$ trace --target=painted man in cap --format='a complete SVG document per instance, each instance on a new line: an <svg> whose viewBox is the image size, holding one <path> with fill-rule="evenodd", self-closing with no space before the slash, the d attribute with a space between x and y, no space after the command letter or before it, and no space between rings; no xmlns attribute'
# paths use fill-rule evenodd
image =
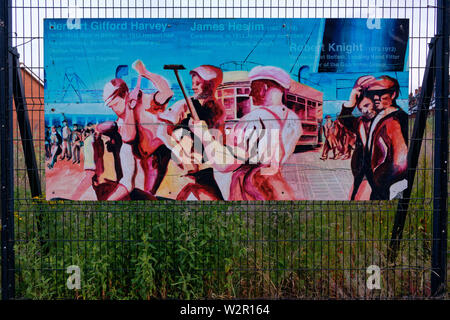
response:
<svg viewBox="0 0 450 320"><path fill-rule="evenodd" d="M115 191L111 193L108 200L118 200L126 198L136 188L140 194L146 193L148 199L156 199L154 196L167 170L167 164L170 159L170 152L156 134L158 120L156 116L164 110L173 93L165 79L158 75L147 71L142 62L138 60L134 63L133 67L139 74L137 85L131 93L123 79L113 79L105 85L103 93L105 104L115 112L118 117L117 121L118 129L123 143L120 149L120 157L122 172L122 177ZM143 76L153 83L157 91L151 94L144 94L140 89L140 83ZM138 181L143 174L143 182L138 185Z"/></svg>
<svg viewBox="0 0 450 320"><path fill-rule="evenodd" d="M355 149L353 152L351 160L351 168L354 179L352 188L349 196L350 200L360 200L367 199L371 191L367 179L366 174L368 169L365 165L367 156L365 150L367 142L367 138L370 126L373 119L377 114L374 101L366 95L368 87L377 80L372 76L363 76L357 79L350 94L349 100L342 105L342 109L338 117L339 121L343 124L345 128L356 135ZM356 107L361 116L354 116L353 113Z"/></svg>
<svg viewBox="0 0 450 320"><path fill-rule="evenodd" d="M214 172L211 166L206 164L207 160L204 157L203 146L199 139L189 128L189 123L192 117L185 100L180 100L158 115L159 119L169 125L159 127L159 135L172 152L174 156L173 158L180 168L184 170L183 176L190 180L179 192L176 198L178 200L185 200L194 198L198 200L223 200L223 196L214 176ZM223 74L220 68L210 65L202 65L190 71L192 79L192 89L195 94L191 98L192 103L201 121L203 121L209 129L215 129L219 134L223 132L225 113L223 106L216 98L216 90L223 78Z"/></svg>
<svg viewBox="0 0 450 320"><path fill-rule="evenodd" d="M229 200L294 200L295 196L293 191L282 175L281 166L294 151L296 144L302 133L300 118L283 103L283 98L291 83L290 76L282 69L270 66L257 66L250 71L248 76L251 82L251 90L250 95L253 101L254 109L243 117L235 124L225 131L226 138L225 145L214 138L206 128L206 124L201 121L191 121L191 127L202 137L206 153L215 169L222 172L232 172Z"/></svg>
<svg viewBox="0 0 450 320"><path fill-rule="evenodd" d="M61 147L62 143L62 139L61 135L57 132L56 126L52 125L49 138L50 142L50 152L51 150L50 158L51 160L49 164L47 165L48 169L52 169L57 161L58 156L62 153L62 149Z"/></svg>
<svg viewBox="0 0 450 320"><path fill-rule="evenodd" d="M370 169L367 177L372 189L371 200L388 200L394 198L404 190L407 186L406 174L407 168L408 115L395 103L399 95L400 88L397 80L388 76L383 76L370 84L367 90L366 95L372 98L375 104L377 114L372 121L368 135L366 149L368 155L371 161L367 164Z"/></svg>

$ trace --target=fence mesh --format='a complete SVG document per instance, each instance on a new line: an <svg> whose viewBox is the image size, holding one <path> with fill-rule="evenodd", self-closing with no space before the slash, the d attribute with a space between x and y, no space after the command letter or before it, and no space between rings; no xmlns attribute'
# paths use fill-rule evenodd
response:
<svg viewBox="0 0 450 320"><path fill-rule="evenodd" d="M44 201L45 197L31 198L18 126L14 122L14 178L15 272L16 298L148 299L154 297L173 298L373 298L426 297L430 295L430 282L433 198L433 114L428 120L399 255L394 263L388 263L386 256L398 201L349 202L345 201L240 202L110 202ZM293 1L242 0L228 1L144 1L120 0L47 1L13 0L12 4L13 26L12 41L19 51L27 102L42 185L45 191L45 167L43 87L44 72L43 51L43 18L245 18L410 18L409 68L411 92L421 86L430 39L435 35L436 1L403 0L393 1ZM66 268L71 265L80 265L82 273L81 290L69 290L66 286L67 277ZM381 268L381 289L369 290L366 284L370 264ZM410 118L411 134L414 115Z"/></svg>

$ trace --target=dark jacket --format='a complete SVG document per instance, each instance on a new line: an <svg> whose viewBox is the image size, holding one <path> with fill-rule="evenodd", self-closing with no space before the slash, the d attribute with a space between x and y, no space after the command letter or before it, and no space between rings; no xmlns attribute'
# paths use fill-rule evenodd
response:
<svg viewBox="0 0 450 320"><path fill-rule="evenodd" d="M367 177L372 189L371 200L388 200L389 198L391 185L406 178L407 166L407 161L408 121L408 114L399 108L397 110L385 116L376 122L376 118L372 121L367 144L365 148L367 155L365 165L369 168Z"/></svg>

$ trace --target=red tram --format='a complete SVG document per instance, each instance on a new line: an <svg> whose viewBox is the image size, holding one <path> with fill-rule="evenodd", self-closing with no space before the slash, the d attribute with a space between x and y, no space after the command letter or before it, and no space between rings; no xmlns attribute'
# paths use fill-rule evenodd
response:
<svg viewBox="0 0 450 320"><path fill-rule="evenodd" d="M323 93L313 88L295 81L291 79L291 86L289 90L286 94L286 105L296 113L300 117L303 133L296 145L317 146L320 142L320 127L323 120ZM217 99L221 101L226 111L226 121L235 121L250 112L253 107L252 100L249 96L250 90L250 84L247 71L231 71L229 72L224 72L224 76L222 84L217 88Z"/></svg>

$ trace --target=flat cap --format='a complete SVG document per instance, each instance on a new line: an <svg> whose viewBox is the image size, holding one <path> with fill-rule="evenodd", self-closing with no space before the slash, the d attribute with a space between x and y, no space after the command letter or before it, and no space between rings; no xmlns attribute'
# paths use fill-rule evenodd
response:
<svg viewBox="0 0 450 320"><path fill-rule="evenodd" d="M395 87L396 85L393 78L387 77L388 76L384 76L380 78L382 79L376 79L378 80L372 82L368 87L368 89L369 91L388 90Z"/></svg>
<svg viewBox="0 0 450 320"><path fill-rule="evenodd" d="M277 67L271 66L256 66L250 71L248 76L251 81L259 80L263 80L265 79L274 81L286 89L289 89L291 81L289 74L282 69Z"/></svg>
<svg viewBox="0 0 450 320"><path fill-rule="evenodd" d="M195 68L190 71L190 75L194 74L192 73L197 73L201 78L207 81L214 80L215 83L220 84L222 81L223 77L223 73L221 69L217 67L210 65L202 65L200 66Z"/></svg>
<svg viewBox="0 0 450 320"><path fill-rule="evenodd" d="M353 88L361 88L366 89L376 82L377 81L375 77L370 75L365 75L367 76L362 76L357 79Z"/></svg>

